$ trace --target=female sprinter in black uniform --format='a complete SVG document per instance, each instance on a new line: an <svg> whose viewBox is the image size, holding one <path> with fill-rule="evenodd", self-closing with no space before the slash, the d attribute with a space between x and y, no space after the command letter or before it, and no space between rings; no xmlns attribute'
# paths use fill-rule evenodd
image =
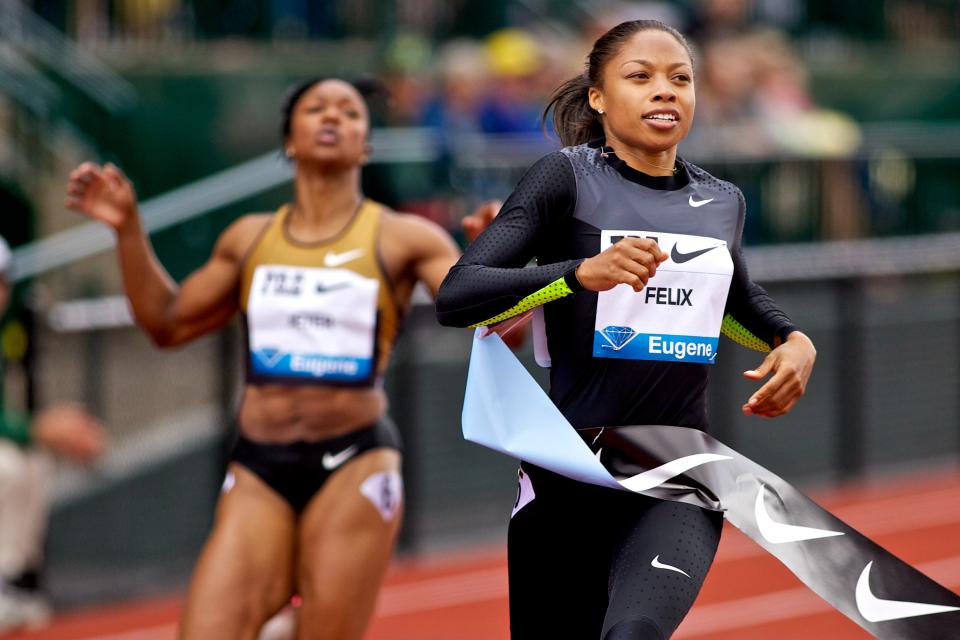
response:
<svg viewBox="0 0 960 640"><path fill-rule="evenodd" d="M441 285L437 313L442 324L458 326L491 324L542 304L552 366L550 396L574 428L590 430L584 436L609 469L628 468L629 456L592 444L599 427L652 424L707 429L705 392L720 325L739 342L771 352L759 368L744 375L755 380L774 374L742 407L746 415L775 416L787 412L802 394L816 355L812 344L748 277L740 247L745 205L738 189L677 157L677 145L690 129L695 103L691 52L681 34L656 21L632 21L616 26L596 41L584 74L560 86L552 101L554 124L566 147L541 159L521 181L493 223L466 252ZM722 515L690 505L582 484L523 463L518 499L509 530L510 621L513 640L560 638L619 640L670 638L693 603L713 559L721 533ZM538 266L523 268L535 256Z"/></svg>
<svg viewBox="0 0 960 640"><path fill-rule="evenodd" d="M362 197L359 172L368 159L369 115L364 99L353 85L332 78L305 83L292 92L284 109L283 134L285 153L295 164L295 200L275 213L243 216L221 234L210 260L178 286L159 264L144 233L131 184L115 166L80 165L69 178L67 205L115 229L124 286L138 324L162 347L174 347L224 326L240 311L246 328L247 378L238 418L240 435L211 534L196 567L181 623L180 638L240 640L255 638L264 621L287 603L294 591L302 597L298 638L347 640L360 638L368 623L401 519L400 439L385 415L387 404L381 381L397 331L417 280L434 292L459 254L450 237L437 226L418 217L398 214Z"/></svg>

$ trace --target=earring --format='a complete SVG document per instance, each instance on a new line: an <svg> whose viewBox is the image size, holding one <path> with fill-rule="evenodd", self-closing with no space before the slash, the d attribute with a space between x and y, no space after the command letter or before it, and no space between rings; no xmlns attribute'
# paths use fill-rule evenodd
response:
<svg viewBox="0 0 960 640"><path fill-rule="evenodd" d="M599 115L603 115L604 114L604 110L601 108L597 110L597 111Z"/></svg>
<svg viewBox="0 0 960 640"><path fill-rule="evenodd" d="M289 159L293 159L295 155L295 151L291 148L286 148L285 151L285 156Z"/></svg>

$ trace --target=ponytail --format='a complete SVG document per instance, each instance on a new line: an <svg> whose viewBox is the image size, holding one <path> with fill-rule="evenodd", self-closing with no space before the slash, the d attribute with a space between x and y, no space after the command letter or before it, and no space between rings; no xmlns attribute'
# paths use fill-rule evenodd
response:
<svg viewBox="0 0 960 640"><path fill-rule="evenodd" d="M554 128L564 146L575 146L603 136L604 132L599 115L589 106L588 91L592 83L584 73L568 80L558 87L552 95L542 115L542 119L545 127L552 109L552 119Z"/></svg>

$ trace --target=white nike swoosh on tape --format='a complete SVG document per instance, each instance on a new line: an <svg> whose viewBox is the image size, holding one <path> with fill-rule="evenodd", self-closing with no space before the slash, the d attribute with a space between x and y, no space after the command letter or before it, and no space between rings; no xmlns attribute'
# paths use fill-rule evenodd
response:
<svg viewBox="0 0 960 640"><path fill-rule="evenodd" d="M855 593L856 605L861 615L869 622L880 622L941 613L960 610L960 607L937 605L904 601L879 599L871 592L869 584L869 577L873 561L869 561L863 570L858 580Z"/></svg>
<svg viewBox="0 0 960 640"><path fill-rule="evenodd" d="M676 476L680 475L693 468L710 462L733 459L729 456L705 453L682 457L626 479L619 481L622 486L633 491L641 491L653 488Z"/></svg>
<svg viewBox="0 0 960 640"><path fill-rule="evenodd" d="M844 533L828 530L787 524L774 521L769 514L765 505L765 487L761 486L755 502L755 516L758 528L764 539L773 544L779 544L844 535Z"/></svg>
<svg viewBox="0 0 960 640"><path fill-rule="evenodd" d="M355 454L357 450L357 445L352 445L337 454L324 453L321 461L324 468L329 471L334 469L340 466Z"/></svg>
<svg viewBox="0 0 960 640"><path fill-rule="evenodd" d="M355 249L340 253L328 252L324 257L324 265L330 267L337 267L347 263L360 257L364 254L364 249L360 248L361 249Z"/></svg>
<svg viewBox="0 0 960 640"><path fill-rule="evenodd" d="M676 567L666 564L659 562L659 554L652 559L651 564L654 568L663 569L672 571L680 573L687 577L692 579L691 576L682 570Z"/></svg>
<svg viewBox="0 0 960 640"><path fill-rule="evenodd" d="M697 208L706 204L713 201L713 198L702 200L694 200L693 196L691 195L688 200L689 205L692 207Z"/></svg>

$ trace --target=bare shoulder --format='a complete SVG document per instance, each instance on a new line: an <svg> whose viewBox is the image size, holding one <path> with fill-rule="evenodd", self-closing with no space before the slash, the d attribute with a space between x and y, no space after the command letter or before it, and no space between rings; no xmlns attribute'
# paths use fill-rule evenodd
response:
<svg viewBox="0 0 960 640"><path fill-rule="evenodd" d="M271 213L255 213L242 216L230 224L221 234L217 242L215 253L222 257L237 261L246 255L256 240L270 222L275 214Z"/></svg>

